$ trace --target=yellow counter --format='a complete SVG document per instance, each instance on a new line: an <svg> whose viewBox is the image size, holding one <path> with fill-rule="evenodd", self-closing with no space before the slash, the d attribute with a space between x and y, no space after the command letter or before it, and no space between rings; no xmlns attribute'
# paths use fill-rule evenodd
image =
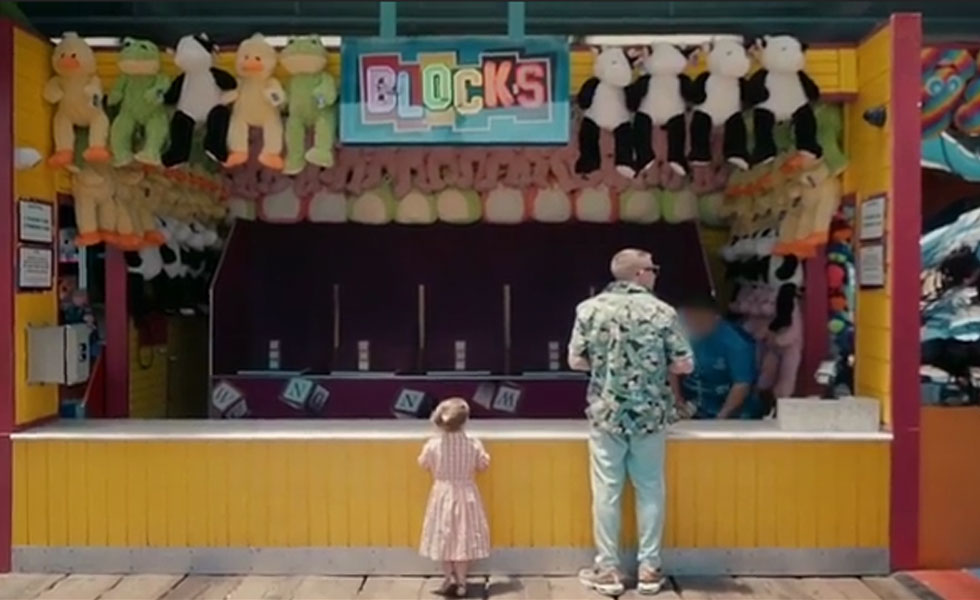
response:
<svg viewBox="0 0 980 600"><path fill-rule="evenodd" d="M414 554L430 480L415 462L422 443L431 432L427 423L415 421L86 421L58 423L14 435L13 528L15 570L230 572L429 573L434 567ZM779 432L773 423L683 423L671 430L668 445L668 495L665 563L672 572L768 574L888 572L889 434L803 434ZM591 554L590 498L585 423L577 421L477 421L470 432L483 440L492 457L492 468L478 479L491 524L493 556L477 570L514 573L567 573L588 562ZM630 493L624 508L624 547L635 542L635 518Z"/></svg>

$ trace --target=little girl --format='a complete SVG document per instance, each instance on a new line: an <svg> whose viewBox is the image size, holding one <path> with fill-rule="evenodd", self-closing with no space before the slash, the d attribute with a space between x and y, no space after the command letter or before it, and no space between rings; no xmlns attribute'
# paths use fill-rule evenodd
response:
<svg viewBox="0 0 980 600"><path fill-rule="evenodd" d="M487 522L479 491L473 479L475 471L482 471L489 466L489 456L478 439L467 437L463 428L469 416L469 407L464 399L452 398L440 402L430 419L442 432L427 441L418 459L420 465L432 473L434 480L427 504L420 545L420 555L441 562L445 579L439 591L445 595L465 596L468 561L486 558L489 554L489 534Z"/></svg>

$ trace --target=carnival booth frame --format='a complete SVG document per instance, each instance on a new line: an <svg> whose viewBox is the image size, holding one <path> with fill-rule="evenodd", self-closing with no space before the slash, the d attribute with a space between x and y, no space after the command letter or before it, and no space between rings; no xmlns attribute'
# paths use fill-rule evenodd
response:
<svg viewBox="0 0 980 600"><path fill-rule="evenodd" d="M57 320L57 301L53 293L22 295L12 286L14 199L27 196L54 201L56 175L44 166L14 174L9 160L0 166L0 182L9 197L0 237L0 321L0 346L12 349L0 363L0 569L17 571L264 573L429 573L433 569L415 553L428 480L413 462L429 427L417 421L282 422L268 421L57 421L57 390L26 384L24 328ZM670 573L807 574L872 574L916 566L918 530L918 342L914 327L919 225L918 122L920 18L901 13L856 46L836 49L825 74L851 102L846 109L846 147L853 160L843 186L861 200L888 188L888 264L909 266L888 271L886 288L858 293L857 393L882 400L884 431L868 434L779 432L766 423L685 423L670 431L665 567ZM524 574L569 573L592 560L585 422L578 421L474 422L471 432L483 438L495 464L479 483L487 502L494 548L492 557L475 570ZM0 114L9 118L0 153L10 156L16 142L27 142L50 154L50 111L38 100L50 50L50 44L0 20ZM129 325L125 318L125 265L117 251L107 257L109 416L127 416ZM884 103L889 106L887 127L875 129L860 118L865 109ZM629 498L624 506L624 545L635 544L633 513Z"/></svg>

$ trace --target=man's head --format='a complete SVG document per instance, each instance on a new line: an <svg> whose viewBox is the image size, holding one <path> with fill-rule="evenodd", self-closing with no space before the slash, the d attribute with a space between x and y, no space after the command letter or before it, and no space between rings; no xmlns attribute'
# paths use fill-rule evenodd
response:
<svg viewBox="0 0 980 600"><path fill-rule="evenodd" d="M621 250L615 254L611 261L610 268L614 280L634 283L652 291L654 287L659 270L659 266L653 263L652 255L648 252L630 248Z"/></svg>
<svg viewBox="0 0 980 600"><path fill-rule="evenodd" d="M720 319L719 309L713 295L699 295L690 298L680 303L680 315L686 329L693 338L701 338L711 334L717 326Z"/></svg>

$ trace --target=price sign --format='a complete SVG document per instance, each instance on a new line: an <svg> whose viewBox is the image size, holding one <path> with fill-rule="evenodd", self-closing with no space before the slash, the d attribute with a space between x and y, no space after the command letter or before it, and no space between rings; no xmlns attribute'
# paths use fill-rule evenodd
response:
<svg viewBox="0 0 980 600"><path fill-rule="evenodd" d="M515 413L522 395L522 390L515 386L504 384L499 387L493 401L493 409L496 410L509 413Z"/></svg>
<svg viewBox="0 0 980 600"><path fill-rule="evenodd" d="M220 382L212 391L212 406L220 413L225 413L230 407L243 398L243 394L234 387L226 382Z"/></svg>
<svg viewBox="0 0 980 600"><path fill-rule="evenodd" d="M329 397L329 391L320 385L316 385L307 403L308 408L312 413L317 414L322 413Z"/></svg>
<svg viewBox="0 0 980 600"><path fill-rule="evenodd" d="M299 378L291 378L288 382L280 397L282 401L298 409L302 409L313 388L314 384L311 380Z"/></svg>
<svg viewBox="0 0 980 600"><path fill-rule="evenodd" d="M425 397L425 393L420 391L408 389L402 389L397 398L394 408L396 412L416 415L424 402Z"/></svg>
<svg viewBox="0 0 980 600"><path fill-rule="evenodd" d="M494 398L494 394L496 390L494 384L485 382L479 384L472 398L472 402L486 409L490 409Z"/></svg>
<svg viewBox="0 0 980 600"><path fill-rule="evenodd" d="M231 406L231 409L224 414L224 418L233 419L245 418L248 414L248 408L246 402L243 400Z"/></svg>

